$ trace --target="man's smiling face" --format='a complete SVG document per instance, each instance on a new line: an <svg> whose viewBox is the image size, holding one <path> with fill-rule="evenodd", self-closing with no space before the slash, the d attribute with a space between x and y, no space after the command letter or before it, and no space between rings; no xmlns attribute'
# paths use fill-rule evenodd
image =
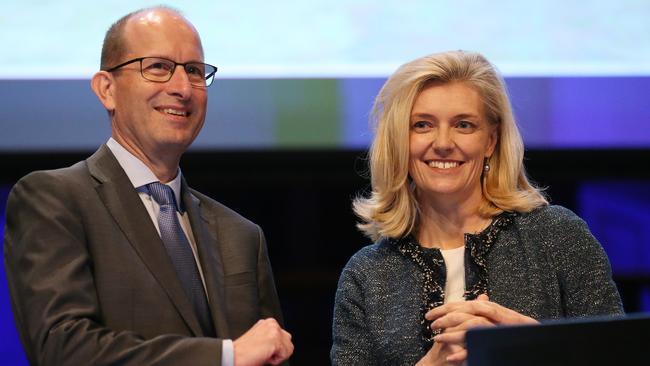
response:
<svg viewBox="0 0 650 366"><path fill-rule="evenodd" d="M118 141L147 156L154 159L171 151L181 153L191 144L198 134L204 122L207 105L207 89L192 86L184 69L177 66L170 80L166 82L155 82L144 79L140 72L140 62L135 62L114 71L113 99L114 105L112 122L113 134ZM182 63L193 61L203 62L203 53L200 40L196 31L185 19L170 11L158 9L135 15L125 27L123 34L126 50L123 62L138 57L162 57Z"/></svg>

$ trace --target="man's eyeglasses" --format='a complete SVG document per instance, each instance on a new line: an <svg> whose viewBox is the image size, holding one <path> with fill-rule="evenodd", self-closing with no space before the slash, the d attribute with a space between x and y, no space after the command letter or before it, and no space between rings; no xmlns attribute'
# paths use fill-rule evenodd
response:
<svg viewBox="0 0 650 366"><path fill-rule="evenodd" d="M136 62L140 62L140 69L142 77L150 81L163 83L169 81L174 73L178 65L183 66L191 85L204 88L209 86L213 83L214 76L217 71L217 67L205 63L197 62L179 63L165 58L155 57L140 57L125 62L111 68L104 70L108 72L112 72L122 67Z"/></svg>

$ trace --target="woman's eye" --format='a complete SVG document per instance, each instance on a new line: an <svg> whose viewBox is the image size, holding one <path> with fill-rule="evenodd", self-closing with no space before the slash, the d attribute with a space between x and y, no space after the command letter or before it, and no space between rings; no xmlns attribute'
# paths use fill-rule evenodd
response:
<svg viewBox="0 0 650 366"><path fill-rule="evenodd" d="M426 129L431 126L430 125L428 122L424 121L418 121L412 124L412 128L415 130L422 130Z"/></svg>
<svg viewBox="0 0 650 366"><path fill-rule="evenodd" d="M474 123L467 121L459 121L457 125L457 129L458 128L465 131L472 131L476 129L476 125Z"/></svg>

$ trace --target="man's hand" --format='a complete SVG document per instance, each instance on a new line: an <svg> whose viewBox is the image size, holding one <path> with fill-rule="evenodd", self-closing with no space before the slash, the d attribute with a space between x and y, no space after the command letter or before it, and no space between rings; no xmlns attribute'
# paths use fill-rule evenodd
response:
<svg viewBox="0 0 650 366"><path fill-rule="evenodd" d="M293 352L294 347L291 341L291 335L280 327L276 320L272 318L268 318L259 321L245 333L233 342L235 366L255 366L268 364L277 365L290 357Z"/></svg>

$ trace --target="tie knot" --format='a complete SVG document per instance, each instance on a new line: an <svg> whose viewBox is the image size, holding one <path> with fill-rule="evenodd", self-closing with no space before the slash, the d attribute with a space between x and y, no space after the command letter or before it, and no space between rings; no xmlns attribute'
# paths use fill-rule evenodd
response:
<svg viewBox="0 0 650 366"><path fill-rule="evenodd" d="M174 209L178 210L178 206L176 202L175 194L171 187L168 186L159 182L154 182L146 185L152 198L161 206L170 205L174 207Z"/></svg>

